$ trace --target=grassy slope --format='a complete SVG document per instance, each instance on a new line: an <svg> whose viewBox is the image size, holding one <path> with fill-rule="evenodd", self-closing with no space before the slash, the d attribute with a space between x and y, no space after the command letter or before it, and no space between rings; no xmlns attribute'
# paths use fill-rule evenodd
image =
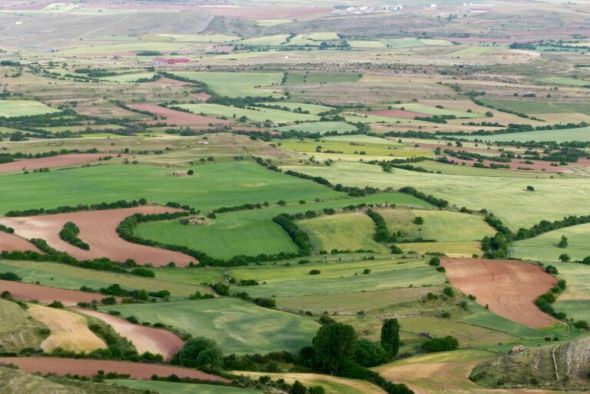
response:
<svg viewBox="0 0 590 394"><path fill-rule="evenodd" d="M203 336L215 339L222 350L227 353L264 353L283 350L296 351L302 347L310 344L313 336L317 330L318 324L310 319L287 313L259 307L253 304L232 298L220 298L209 300L186 301L152 304L107 306L102 310L118 310L125 316L136 316L139 321L160 322L185 331L194 336Z"/></svg>
<svg viewBox="0 0 590 394"><path fill-rule="evenodd" d="M59 112L59 110L54 109L45 105L45 104L39 102L24 100L0 100L0 118L5 117L10 117L29 116L47 114L52 113Z"/></svg>
<svg viewBox="0 0 590 394"><path fill-rule="evenodd" d="M337 163L329 167L289 167L298 171L322 176L333 182L351 186L369 185L383 188L388 187L398 188L411 185L420 190L448 200L459 207L465 206L474 209L486 208L497 215L508 225L514 229L524 226L530 226L544 219L550 220L559 219L568 214L587 214L587 196L590 191L590 183L585 179L569 178L557 179L543 178L536 179L496 177L459 176L439 174L431 174L395 169L390 173L384 173L380 167L357 163ZM534 185L536 192L526 192L526 185Z"/></svg>
<svg viewBox="0 0 590 394"><path fill-rule="evenodd" d="M219 385L201 384L182 383L161 381L136 380L124 379L113 379L107 381L108 383L140 390L158 392L162 394L191 394L195 393L204 394L254 394L261 393L259 390L233 387Z"/></svg>
<svg viewBox="0 0 590 394"><path fill-rule="evenodd" d="M258 107L256 109L246 108L241 108L230 106L206 103L200 104L186 104L178 105L179 107L190 111L197 114L203 114L211 116L229 118L237 118L246 117L248 122L264 122L267 120L277 123L290 123L320 120L318 116L311 114L303 114L270 108Z"/></svg>
<svg viewBox="0 0 590 394"><path fill-rule="evenodd" d="M0 300L0 350L4 351L15 352L25 348L39 348L43 338L40 331L46 327L31 319L30 315L20 306L16 303L4 300Z"/></svg>
<svg viewBox="0 0 590 394"><path fill-rule="evenodd" d="M204 82L216 93L223 96L233 97L258 96L265 96L274 95L272 89L263 88L266 86L280 84L283 75L280 73L224 72L175 72L176 75L193 80Z"/></svg>

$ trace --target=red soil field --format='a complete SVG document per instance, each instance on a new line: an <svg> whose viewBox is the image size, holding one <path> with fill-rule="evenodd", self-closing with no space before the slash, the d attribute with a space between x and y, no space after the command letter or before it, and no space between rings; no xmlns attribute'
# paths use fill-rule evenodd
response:
<svg viewBox="0 0 590 394"><path fill-rule="evenodd" d="M89 153L91 154L67 154L41 158L19 160L12 162L0 164L0 173L11 172L18 172L24 170L33 170L41 168L49 168L73 166L81 164L85 164L96 161L104 157L110 156L111 155Z"/></svg>
<svg viewBox="0 0 590 394"><path fill-rule="evenodd" d="M48 304L54 301L58 301L67 306L75 305L80 302L85 302L89 303L95 300L98 301L105 297L101 294L85 292L74 290L61 289L27 283L10 281L0 280L0 292L9 291L13 298L25 301L30 301L35 300L43 303Z"/></svg>
<svg viewBox="0 0 590 394"><path fill-rule="evenodd" d="M443 265L452 286L466 294L475 296L478 304L488 306L491 311L503 317L532 328L539 328L546 327L559 321L540 311L534 303L535 298L550 290L558 280L543 271L541 267L533 264L511 260L461 259L444 259Z"/></svg>
<svg viewBox="0 0 590 394"><path fill-rule="evenodd" d="M135 379L145 379L149 380L154 375L162 377L166 377L174 374L181 378L190 378L214 382L229 383L229 380L216 375L210 374L194 369L157 364L138 363L123 361L61 358L51 357L0 357L0 364L9 365L14 365L27 373L55 374L61 376L69 374L90 377L95 376L100 369L107 373L112 372L120 374L126 374Z"/></svg>
<svg viewBox="0 0 590 394"><path fill-rule="evenodd" d="M229 121L185 112L181 111L178 111L152 104L131 104L129 106L135 109L152 113L165 118L167 124L182 126L193 126L206 127L210 125L218 125L229 124Z"/></svg>
<svg viewBox="0 0 590 394"><path fill-rule="evenodd" d="M6 251L10 252L15 251L32 251L40 253L42 252L34 245L27 240L13 234L6 233L4 232L0 232L0 251Z"/></svg>
<svg viewBox="0 0 590 394"><path fill-rule="evenodd" d="M78 312L97 318L108 324L120 335L128 339L135 347L140 354L147 352L162 355L167 362L183 347L183 340L173 333L164 329L154 328L131 323L124 319L113 316L108 314L86 309L77 309Z"/></svg>
<svg viewBox="0 0 590 394"><path fill-rule="evenodd" d="M28 239L37 238L44 239L51 247L67 253L80 260L96 259L102 257L107 257L114 261L124 261L128 259L132 259L141 264L151 263L156 266L162 266L174 261L179 266L185 266L197 260L192 257L178 252L132 243L124 240L118 236L116 229L120 222L126 218L136 213L145 214L153 214L178 211L174 208L155 206L141 206L132 208L90 211L85 211L70 213L24 217L6 217L0 218L0 223L14 228L16 234ZM74 246L60 239L59 233L67 221L75 223L80 229L79 238L90 245L90 250L84 250Z"/></svg>
<svg viewBox="0 0 590 394"><path fill-rule="evenodd" d="M391 117L409 119L413 119L417 116L428 116L428 115L421 113L409 111L401 110L382 110L378 111L372 111L368 114L373 115Z"/></svg>

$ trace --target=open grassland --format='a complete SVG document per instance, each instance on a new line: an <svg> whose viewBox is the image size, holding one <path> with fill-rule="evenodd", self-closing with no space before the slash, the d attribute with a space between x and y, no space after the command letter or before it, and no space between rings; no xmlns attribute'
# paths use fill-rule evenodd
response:
<svg viewBox="0 0 590 394"><path fill-rule="evenodd" d="M550 177L549 173L545 174L531 171L517 171L506 169L502 169L480 168L467 165L456 165L443 163L432 160L425 160L413 165L431 172L433 172L450 175L496 177L521 178L527 178Z"/></svg>
<svg viewBox="0 0 590 394"><path fill-rule="evenodd" d="M276 93L270 85L279 85L283 76L281 73L224 72L175 72L174 74L184 78L205 83L214 92L222 96L235 97L244 97L249 96L253 97L268 96L279 96L283 93Z"/></svg>
<svg viewBox="0 0 590 394"><path fill-rule="evenodd" d="M59 110L50 107L40 102L24 100L0 100L0 118L4 117L9 118L14 117L31 116L49 114L59 112Z"/></svg>
<svg viewBox="0 0 590 394"><path fill-rule="evenodd" d="M323 112L331 111L333 108L328 106L317 104L302 103L292 102L280 102L272 103L267 104L263 103L258 104L262 106L269 105L267 106L276 105L281 107L285 107L292 111L307 112L317 115Z"/></svg>
<svg viewBox="0 0 590 394"><path fill-rule="evenodd" d="M142 36L141 41L170 42L180 42L203 43L223 43L228 42L235 41L240 39L240 37L232 35L222 34L164 34L161 33L157 34L149 34Z"/></svg>
<svg viewBox="0 0 590 394"><path fill-rule="evenodd" d="M59 51L60 55L67 56L78 56L82 55L95 56L100 56L109 55L115 53L124 53L144 51L159 51L168 52L179 51L190 47L190 43L174 42L147 42L137 41L135 42L115 43L102 45L84 44L71 48ZM146 58L151 60L151 56Z"/></svg>
<svg viewBox="0 0 590 394"><path fill-rule="evenodd" d="M590 321L590 266L577 263L560 263L555 265L559 272L559 277L567 281L567 288L559 297L554 305L555 309L558 311L567 313L568 317L578 320L583 320Z"/></svg>
<svg viewBox="0 0 590 394"><path fill-rule="evenodd" d="M575 78L567 77L559 77L550 77L540 78L539 81L543 83L555 85L562 85L578 87L585 87L590 86L590 80L579 79Z"/></svg>
<svg viewBox="0 0 590 394"><path fill-rule="evenodd" d="M95 289L105 288L113 284L118 284L127 289L146 290L152 291L169 290L172 296L187 297L197 291L206 292L206 288L198 285L184 283L180 280L170 280L165 277L160 277L160 272L165 272L172 269L156 270L156 279L140 277L135 275L121 274L105 271L92 271L92 273L85 269L67 265L54 263L18 261L6 261L0 261L0 272L12 272L20 276L25 283L39 283L46 286L77 290L83 285Z"/></svg>
<svg viewBox="0 0 590 394"><path fill-rule="evenodd" d="M0 212L18 209L41 208L53 208L58 206L117 201L123 199L129 200L142 198L163 203L175 201L190 205L203 211L224 206L229 207L245 203L291 201L338 198L344 195L312 182L277 173L250 162L226 162L192 167L194 176L174 177L171 169L141 165L107 165L67 170L67 173L59 171L37 174L0 176L0 191L3 196L0 206Z"/></svg>
<svg viewBox="0 0 590 394"><path fill-rule="evenodd" d="M151 78L155 75L152 73L133 73L129 74L122 74L101 78L101 80L113 82L128 83L133 82L137 82L138 80Z"/></svg>
<svg viewBox="0 0 590 394"><path fill-rule="evenodd" d="M332 182L352 186L370 186L384 188L390 187L399 188L410 185L421 191L447 200L456 206L477 209L485 208L499 216L507 225L514 229L524 226L530 226L544 219L549 220L559 219L569 214L587 214L586 204L590 186L586 179L576 178L559 178L555 179L545 178L534 179L501 177L480 177L422 173L393 168L391 173L384 172L381 167L358 163L336 163L329 167L315 167L293 166L288 168L301 172L326 178ZM534 186L535 192L526 191L528 185Z"/></svg>
<svg viewBox="0 0 590 394"><path fill-rule="evenodd" d="M581 224L544 233L536 237L514 243L511 249L511 256L519 258L540 261L546 263L558 263L560 254L567 254L574 260L581 260L590 255L590 224ZM568 246L564 248L557 247L563 235L568 238Z"/></svg>
<svg viewBox="0 0 590 394"><path fill-rule="evenodd" d="M335 209L362 203L384 203L422 207L429 206L425 202L412 196L399 193L379 193L364 197L351 197L341 194L334 198L328 200L316 201L303 200L305 204L282 206L273 204L267 208L248 210L217 214L215 219L206 224L192 224L184 225L178 220L163 221L143 223L136 228L136 234L143 238L154 240L169 244L186 246L206 253L218 258L228 258L238 255L276 254L282 252L297 252L296 246L281 227L271 220L276 216L282 213L300 213L308 210L317 211L327 208Z"/></svg>
<svg viewBox="0 0 590 394"><path fill-rule="evenodd" d="M252 266L230 269L229 274L238 279L253 279L258 281L260 285L247 288L247 292L253 296L270 297L297 297L307 295L341 294L345 298L353 292L372 291L400 288L439 286L444 282L444 276L435 270L422 260L395 260L384 257L373 260L346 262L339 262L300 264L288 266L274 266L262 267ZM319 270L320 274L310 275L311 270ZM235 291L241 291L241 287L235 287Z"/></svg>
<svg viewBox="0 0 590 394"><path fill-rule="evenodd" d="M247 46L278 46L284 43L288 39L289 35L287 34L278 34L274 35L250 38L242 40L237 43Z"/></svg>
<svg viewBox="0 0 590 394"><path fill-rule="evenodd" d="M340 214L304 220L298 222L299 227L310 236L311 242L315 250L320 251L330 251L334 249L341 250L369 250L382 253L386 253L388 250L386 246L377 242L373 239L375 228L374 222L363 212Z"/></svg>
<svg viewBox="0 0 590 394"><path fill-rule="evenodd" d="M316 121L320 119L317 115L309 114L303 114L275 109L262 107L257 107L241 108L217 104L202 103L198 104L182 104L177 106L196 114L202 114L227 119L235 119L246 122L264 122L269 120L275 123L290 123L312 121Z"/></svg>
<svg viewBox="0 0 590 394"><path fill-rule="evenodd" d="M447 40L437 39L420 39L416 38L408 37L409 38L385 39L381 41L389 48L406 48L428 46L450 46L453 44Z"/></svg>
<svg viewBox="0 0 590 394"><path fill-rule="evenodd" d="M235 372L240 375L244 375L253 378L257 378L261 376L269 376L274 380L282 379L291 384L298 381L309 387L319 386L323 388L326 394L363 394L367 393L376 394L385 394L385 391L375 385L365 381L312 373L269 373L247 372Z"/></svg>
<svg viewBox="0 0 590 394"><path fill-rule="evenodd" d="M477 138L485 141L496 142L507 142L514 141L519 142L538 141L536 142L551 141L560 142L575 141L590 142L590 127L583 127L581 128L577 128L553 130L545 130L515 133L499 134L487 136L478 136ZM470 139L473 137L466 137Z"/></svg>
<svg viewBox="0 0 590 394"><path fill-rule="evenodd" d="M357 82L361 78L361 74L355 73L322 72L315 72L289 72L287 78L286 85L311 84L324 84Z"/></svg>
<svg viewBox="0 0 590 394"><path fill-rule="evenodd" d="M186 332L194 336L202 336L215 339L222 350L228 353L265 353L284 350L297 351L302 347L311 344L311 340L319 325L310 319L284 312L263 308L241 300L229 298L217 298L219 299L188 301L180 301L164 303L135 305L121 305L105 307L102 309L119 311L124 316L135 316L140 322L161 323L166 324Z"/></svg>
<svg viewBox="0 0 590 394"><path fill-rule="evenodd" d="M122 386L147 392L154 392L162 394L192 394L196 393L203 394L258 394L262 391L246 388L241 388L219 385L201 384L183 383L162 381L144 380L118 379L109 379L107 382L117 386Z"/></svg>
<svg viewBox="0 0 590 394"><path fill-rule="evenodd" d="M275 130L280 132L293 131L314 134L316 133L323 134L330 132L334 132L343 133L356 131L357 127L347 123L338 121L329 121L327 122L308 122L295 124L286 126L282 126L275 129Z"/></svg>
<svg viewBox="0 0 590 394"><path fill-rule="evenodd" d="M29 305L29 313L33 318L46 326L50 331L50 335L41 344L41 348L46 352L50 352L58 348L68 351L80 353L89 352L99 349L106 349L107 346L104 341L91 331L88 327L88 323L86 318L73 312L65 310L47 307L39 305Z"/></svg>
<svg viewBox="0 0 590 394"><path fill-rule="evenodd" d="M0 351L7 352L17 352L24 348L39 348L44 337L41 331L47 329L42 324L34 320L26 310L17 303L0 299Z"/></svg>

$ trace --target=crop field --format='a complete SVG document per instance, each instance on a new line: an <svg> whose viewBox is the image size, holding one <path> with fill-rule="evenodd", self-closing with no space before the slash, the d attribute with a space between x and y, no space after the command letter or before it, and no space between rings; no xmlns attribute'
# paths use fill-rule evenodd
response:
<svg viewBox="0 0 590 394"><path fill-rule="evenodd" d="M250 96L254 97L265 96L279 96L282 94L275 92L281 88L275 87L273 89L273 85L280 85L282 74L278 73L270 73L216 72L176 72L175 75L184 78L205 83L214 92L222 96L235 97L241 97Z"/></svg>
<svg viewBox="0 0 590 394"><path fill-rule="evenodd" d="M428 206L424 202L411 196L398 193L382 193L364 197L357 198L343 196L320 202L311 201L291 206L272 206L268 208L217 214L215 219L208 223L183 225L178 220L143 223L137 227L136 234L143 238L155 240L168 244L181 245L202 251L218 258L230 258L237 255L256 255L266 253L297 252L296 246L280 226L272 221L274 217L282 213L296 213L312 210L318 211L327 208L337 208L364 203L388 203L413 206ZM163 227L167 231L161 231Z"/></svg>
<svg viewBox="0 0 590 394"><path fill-rule="evenodd" d="M13 117L30 116L49 114L59 112L59 110L49 107L41 102L22 100L0 100L0 118L4 117L9 118Z"/></svg>
<svg viewBox="0 0 590 394"><path fill-rule="evenodd" d="M228 162L195 166L193 176L175 177L170 169L141 165L108 165L68 170L66 178L60 171L45 173L22 175L8 175L0 177L0 189L4 197L0 205L0 213L13 209L38 208L51 208L64 205L76 205L80 203L90 203L109 202L125 199L129 200L143 198L163 203L175 201L190 205L201 210L251 203L275 202L282 200L292 203L301 199L305 200L339 198L341 194L312 182L272 172L256 164L248 162L235 163Z"/></svg>
<svg viewBox="0 0 590 394"><path fill-rule="evenodd" d="M427 174L393 168L391 173L383 172L380 167L357 163L346 163L342 162L328 167L284 167L312 175L321 175L332 182L351 186L366 185L383 188L390 187L399 188L411 185L422 191L445 199L458 207L467 207L473 209L487 209L497 215L508 225L516 230L520 227L533 225L544 219L549 220L561 219L568 214L586 214L585 203L585 196L590 190L590 185L585 179L577 178L552 179L548 178L530 179L525 178L460 176L440 174ZM527 191L527 185L534 185L535 192Z"/></svg>
<svg viewBox="0 0 590 394"><path fill-rule="evenodd" d="M189 394L197 392L200 394L257 394L261 393L259 390L219 385L201 384L183 383L162 381L144 380L118 379L109 379L108 382L114 385L127 387L144 391L155 392L166 394Z"/></svg>
<svg viewBox="0 0 590 394"><path fill-rule="evenodd" d="M108 346L88 328L88 323L85 317L72 312L38 305L30 305L28 310L30 315L36 320L45 325L50 331L50 335L41 343L41 347L45 352L50 352L57 348L79 353L90 352L99 349L104 349Z"/></svg>
<svg viewBox="0 0 590 394"><path fill-rule="evenodd" d="M200 104L182 104L177 106L196 114L201 114L218 117L225 119L232 119L247 122L264 122L269 120L275 123L290 123L312 121L316 121L320 119L317 115L309 114L303 114L275 109L262 107L241 108L215 104L204 103Z"/></svg>
<svg viewBox="0 0 590 394"><path fill-rule="evenodd" d="M590 92L589 1L488 0L485 5L456 0L392 2L279 1L95 0L90 1L0 0L0 366L0 394L58 393L349 394L559 394L590 391L590 264L590 223L556 229L563 218L590 215ZM555 362L550 359L551 349L559 349Z"/></svg>
<svg viewBox="0 0 590 394"><path fill-rule="evenodd" d="M222 350L234 353L246 353L267 352L298 349L311 343L311 338L319 326L315 321L289 313L267 309L239 300L228 298L210 300L180 301L154 304L109 306L101 309L118 311L124 316L135 316L140 322L161 323L171 326L195 336L204 336L216 340Z"/></svg>

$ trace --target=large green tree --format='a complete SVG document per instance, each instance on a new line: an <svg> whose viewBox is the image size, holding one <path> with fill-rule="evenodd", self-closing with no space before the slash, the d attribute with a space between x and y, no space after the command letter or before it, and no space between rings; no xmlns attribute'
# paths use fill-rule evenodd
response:
<svg viewBox="0 0 590 394"><path fill-rule="evenodd" d="M357 334L352 326L339 323L324 325L319 329L313 341L315 363L318 370L331 374L337 374L345 363L353 358L357 342Z"/></svg>
<svg viewBox="0 0 590 394"><path fill-rule="evenodd" d="M399 322L397 318L393 318L384 320L381 331L381 345L390 357L395 357L399 351L400 343L400 334L399 336L400 327Z"/></svg>

